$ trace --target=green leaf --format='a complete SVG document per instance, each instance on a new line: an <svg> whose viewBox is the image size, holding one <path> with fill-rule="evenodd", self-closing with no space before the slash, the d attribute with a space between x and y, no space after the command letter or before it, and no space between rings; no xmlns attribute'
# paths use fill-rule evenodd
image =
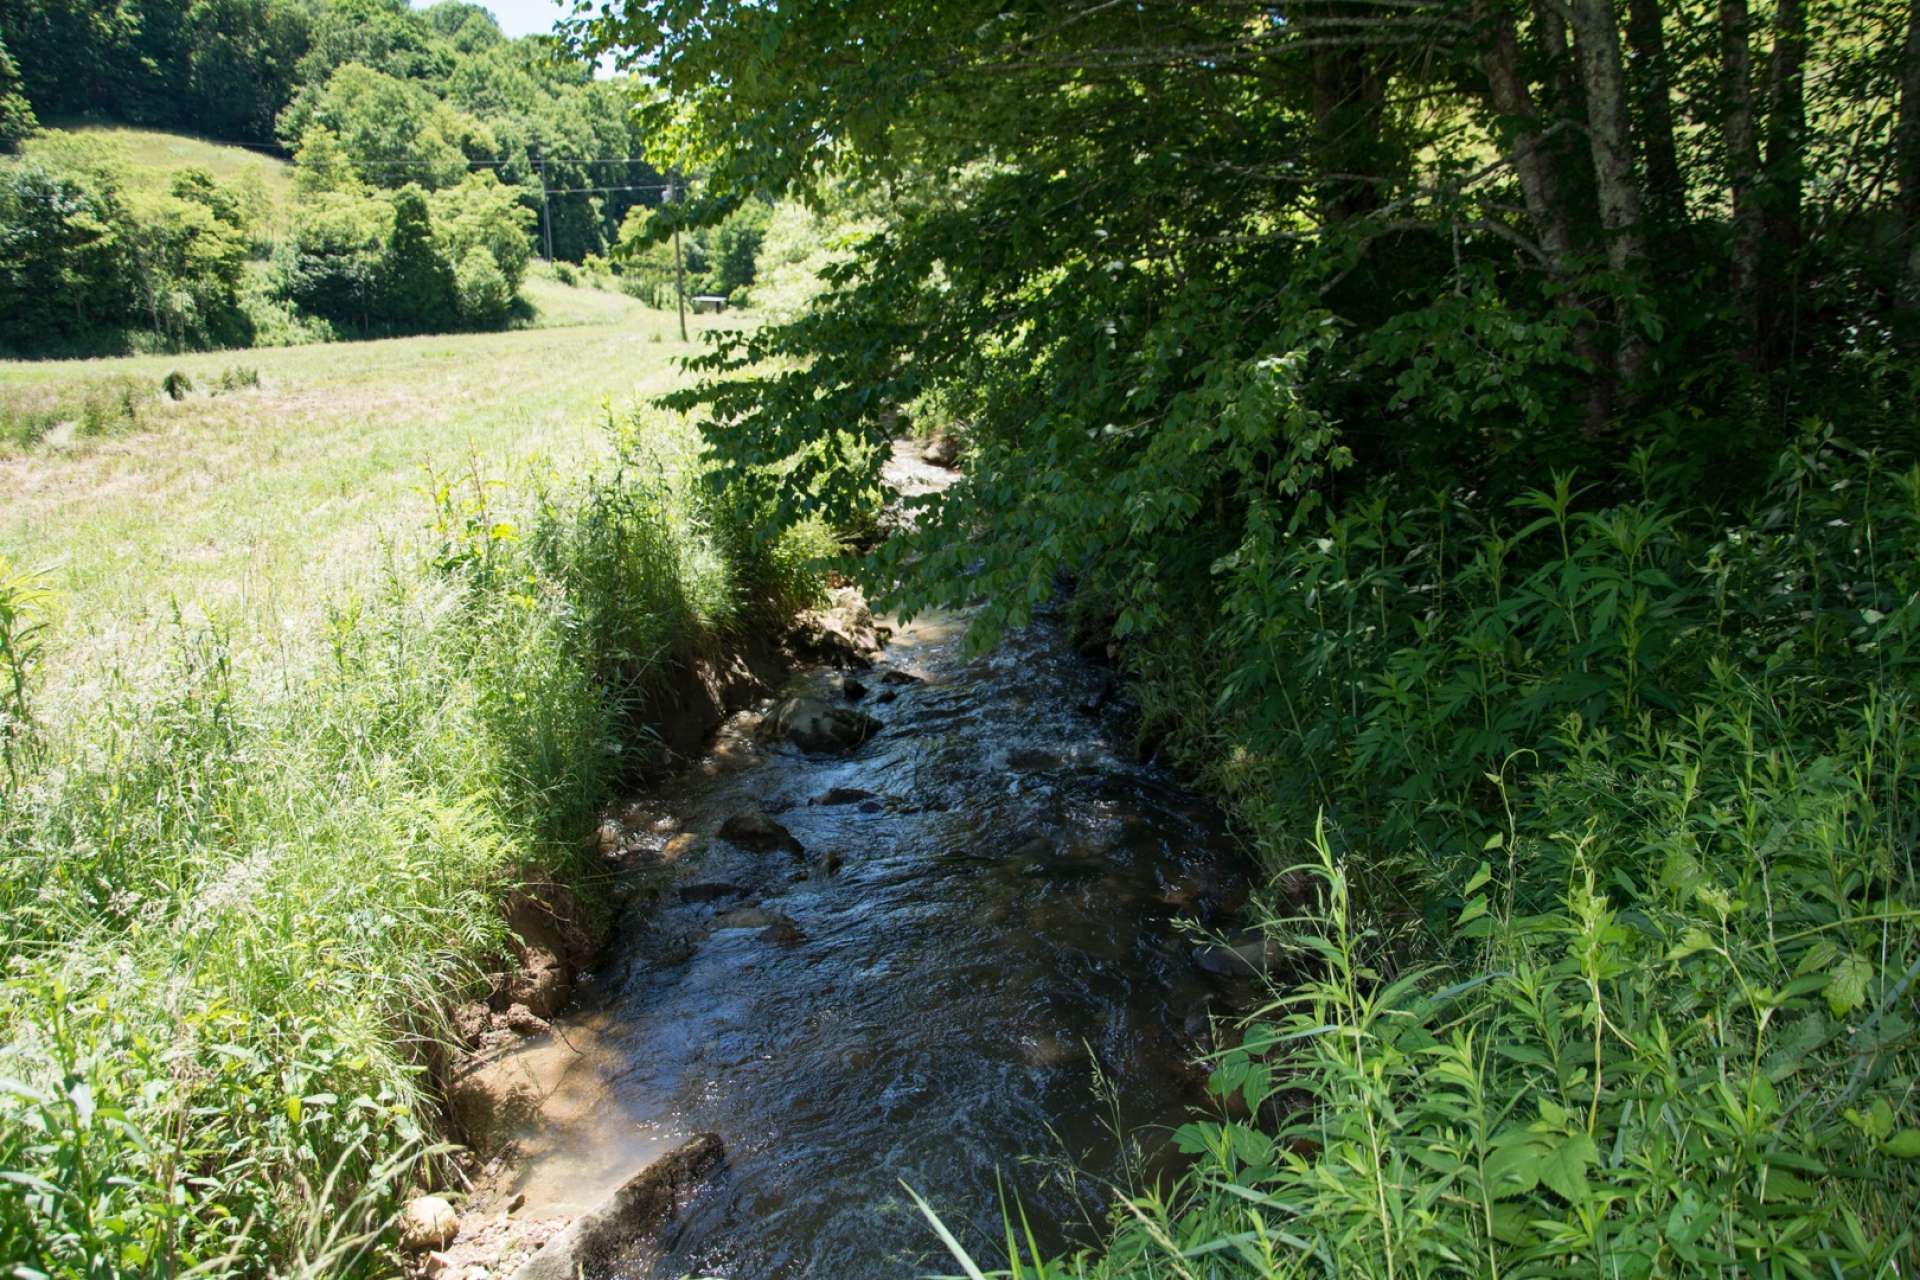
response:
<svg viewBox="0 0 1920 1280"><path fill-rule="evenodd" d="M1907 1127L1894 1134L1884 1143L1883 1150L1888 1154L1898 1159L1907 1160L1920 1159L1920 1128Z"/></svg>
<svg viewBox="0 0 1920 1280"><path fill-rule="evenodd" d="M1870 962L1856 954L1847 956L1831 972L1825 991L1826 1000L1834 1016L1843 1017L1861 1007L1865 1000L1867 988L1873 972Z"/></svg>
<svg viewBox="0 0 1920 1280"><path fill-rule="evenodd" d="M1587 1197L1586 1169L1598 1162L1598 1152L1592 1139L1584 1134L1577 1134L1564 1140L1542 1159L1539 1171L1540 1181L1573 1205L1583 1203Z"/></svg>
<svg viewBox="0 0 1920 1280"><path fill-rule="evenodd" d="M1690 1246L1697 1240L1714 1217L1697 1188L1690 1184L1683 1187L1666 1219L1664 1233L1669 1240L1680 1247Z"/></svg>

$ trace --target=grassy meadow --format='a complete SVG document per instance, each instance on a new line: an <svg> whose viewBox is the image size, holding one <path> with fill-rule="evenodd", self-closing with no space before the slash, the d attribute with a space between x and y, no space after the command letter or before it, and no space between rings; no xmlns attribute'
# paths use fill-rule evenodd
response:
<svg viewBox="0 0 1920 1280"><path fill-rule="evenodd" d="M677 324L616 297L543 282L535 300L566 327L272 350L0 366L0 403L98 386L139 388L137 413L53 429L0 457L0 1033L0 1250L25 1276L383 1274L399 1271L386 1223L406 1195L452 1180L436 1145L446 1134L433 1076L450 1001L477 993L512 960L501 905L513 893L557 885L592 893L585 839L644 736L634 713L674 665L811 596L818 529L761 543L756 499L710 488L692 427L643 403L676 379ZM157 389L175 371L194 385L175 401Z"/></svg>
<svg viewBox="0 0 1920 1280"><path fill-rule="evenodd" d="M50 440L0 458L0 557L46 574L50 617L63 650L114 641L171 614L174 605L232 621L257 634L310 629L314 604L373 565L383 541L417 535L431 514L422 492L429 474L507 480L535 465L569 475L606 450L605 418L671 386L683 346L673 316L646 310L622 296L539 281L533 295L543 315L571 327L232 352L0 364L0 401L122 378L146 384L137 427L105 437ZM215 395L221 374L237 368L258 373L258 386ZM185 374L195 389L178 403L159 395L159 382L174 370Z"/></svg>

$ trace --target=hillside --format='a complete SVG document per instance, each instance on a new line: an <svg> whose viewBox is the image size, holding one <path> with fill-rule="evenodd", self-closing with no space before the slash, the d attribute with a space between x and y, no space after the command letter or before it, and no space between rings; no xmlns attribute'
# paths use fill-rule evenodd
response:
<svg viewBox="0 0 1920 1280"><path fill-rule="evenodd" d="M111 163L134 189L164 193L176 173L185 168L200 168L240 193L269 234L281 229L293 195L293 165L264 148L253 148L214 141L179 132L86 121L69 121L43 129L23 143L23 156L69 163L86 156Z"/></svg>

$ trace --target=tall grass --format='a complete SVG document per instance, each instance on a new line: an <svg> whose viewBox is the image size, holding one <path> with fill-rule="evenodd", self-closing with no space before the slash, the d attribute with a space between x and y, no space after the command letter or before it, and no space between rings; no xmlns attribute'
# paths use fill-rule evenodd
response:
<svg viewBox="0 0 1920 1280"><path fill-rule="evenodd" d="M0 790L0 965L0 1254L22 1275L381 1273L394 1269L379 1233L401 1194L438 1178L440 1113L426 1069L450 999L479 989L506 952L501 902L520 885L558 882L592 890L584 837L640 745L633 709L678 663L793 604L813 589L808 532L765 547L734 526L751 508L708 489L689 432L659 419L616 425L616 464L590 480L511 493L474 476L425 484L433 550L422 559L391 550L370 588L334 600L311 646L275 653L216 624L177 618L152 663L100 671L63 707L36 707L31 762Z"/></svg>
<svg viewBox="0 0 1920 1280"><path fill-rule="evenodd" d="M1142 1276L1896 1276L1920 1264L1912 1213L1920 1200L1920 1006L1915 853L1920 821L1920 472L1909 453L1857 449L1816 423L1781 457L1768 497L1750 513L1692 511L1647 454L1603 488L1564 474L1496 509L1477 493L1380 485L1295 538L1245 548L1266 558L1223 591L1209 647L1164 638L1134 648L1150 725L1230 799L1269 868L1264 925L1293 961L1209 1060L1216 1111L1173 1135L1194 1163L1174 1185L1126 1187L1103 1251L1047 1260L1009 1242L1004 1274Z"/></svg>

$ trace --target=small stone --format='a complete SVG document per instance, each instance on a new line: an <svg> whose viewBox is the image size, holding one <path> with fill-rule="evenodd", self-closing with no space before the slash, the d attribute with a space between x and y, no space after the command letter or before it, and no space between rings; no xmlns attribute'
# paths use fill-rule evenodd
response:
<svg viewBox="0 0 1920 1280"><path fill-rule="evenodd" d="M859 788L847 787L834 787L814 798L809 803L816 806L834 806L856 804L877 798L873 792Z"/></svg>
<svg viewBox="0 0 1920 1280"><path fill-rule="evenodd" d="M902 686L923 683L923 678L910 672L895 668L886 670L879 678L882 685L893 686Z"/></svg>
<svg viewBox="0 0 1920 1280"><path fill-rule="evenodd" d="M596 842L602 855L609 857L616 856L619 852L625 833L619 824L611 820L601 822L596 832Z"/></svg>
<svg viewBox="0 0 1920 1280"><path fill-rule="evenodd" d="M858 680L848 675L840 680L840 692L847 701L858 701L866 696L868 692L867 686Z"/></svg>
<svg viewBox="0 0 1920 1280"><path fill-rule="evenodd" d="M791 919L780 915L758 935L760 941L787 945L796 945L807 940L806 936Z"/></svg>
<svg viewBox="0 0 1920 1280"><path fill-rule="evenodd" d="M882 705L894 702L898 696L898 691L894 689L885 689L873 699L876 705Z"/></svg>
<svg viewBox="0 0 1920 1280"><path fill-rule="evenodd" d="M804 853L802 846L790 832L763 811L755 809L736 814L725 821L717 832L720 838L751 852L770 852L781 850L796 854Z"/></svg>
<svg viewBox="0 0 1920 1280"><path fill-rule="evenodd" d="M660 856L663 861L671 863L679 861L698 851L706 841L706 837L694 832L681 832L668 839L662 848Z"/></svg>
<svg viewBox="0 0 1920 1280"><path fill-rule="evenodd" d="M551 1030L550 1024L544 1019L534 1014L525 1005L515 1004L508 1009L504 1016L505 1023L510 1030L522 1036L532 1036L546 1033Z"/></svg>
<svg viewBox="0 0 1920 1280"><path fill-rule="evenodd" d="M443 1249L455 1239L459 1230L458 1216L449 1201L437 1196L421 1196L410 1201L404 1208L397 1224L402 1248L410 1252L422 1252L435 1249Z"/></svg>

